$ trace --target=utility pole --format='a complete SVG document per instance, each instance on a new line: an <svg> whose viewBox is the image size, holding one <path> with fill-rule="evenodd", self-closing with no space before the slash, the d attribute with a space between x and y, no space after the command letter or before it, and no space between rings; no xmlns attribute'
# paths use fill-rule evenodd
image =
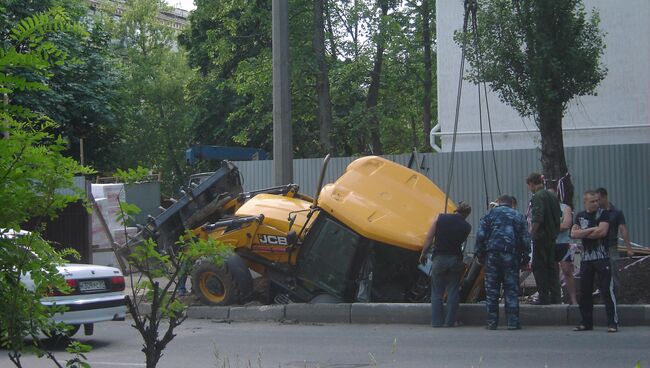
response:
<svg viewBox="0 0 650 368"><path fill-rule="evenodd" d="M272 0L272 49L273 71L273 153L274 185L290 184L293 180L293 147L291 117L290 84L288 18L288 0Z"/></svg>

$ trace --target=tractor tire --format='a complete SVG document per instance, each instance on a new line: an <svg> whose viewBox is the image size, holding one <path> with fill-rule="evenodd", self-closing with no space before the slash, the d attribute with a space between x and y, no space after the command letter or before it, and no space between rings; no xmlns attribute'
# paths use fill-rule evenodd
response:
<svg viewBox="0 0 650 368"><path fill-rule="evenodd" d="M225 260L223 264L218 265L210 261L204 260L199 261L195 266L192 273L192 282L193 292L199 299L203 303L207 305L224 306L244 303L251 295L253 291L253 282L249 269L243 261L238 255L234 254Z"/></svg>

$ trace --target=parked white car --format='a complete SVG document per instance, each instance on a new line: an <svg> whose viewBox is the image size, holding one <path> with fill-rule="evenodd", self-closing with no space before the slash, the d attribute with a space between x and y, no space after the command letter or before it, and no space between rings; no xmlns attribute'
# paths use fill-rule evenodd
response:
<svg viewBox="0 0 650 368"><path fill-rule="evenodd" d="M119 269L107 266L83 264L66 264L57 267L71 289L70 293L64 294L57 292L40 300L42 304L48 306L54 305L68 307L64 313L56 313L53 317L54 321L64 323L73 327L68 332L68 336L74 335L83 324L85 335L92 335L95 322L124 320L126 315L125 290L125 281L124 277ZM32 279L27 275L20 280L29 288L33 287Z"/></svg>
<svg viewBox="0 0 650 368"><path fill-rule="evenodd" d="M72 327L67 332L68 337L74 335L83 324L85 335L93 335L94 323L106 321L124 320L126 315L125 280L121 271L117 268L99 265L85 264L64 264L56 267L66 281L71 290L66 293L55 291L40 300L42 304L48 306L54 305L67 307L66 311L53 315L53 321L62 322ZM21 276L21 282L29 289L34 289L34 284L29 273ZM10 231L0 231L1 236L8 238L30 234L25 231L16 232Z"/></svg>

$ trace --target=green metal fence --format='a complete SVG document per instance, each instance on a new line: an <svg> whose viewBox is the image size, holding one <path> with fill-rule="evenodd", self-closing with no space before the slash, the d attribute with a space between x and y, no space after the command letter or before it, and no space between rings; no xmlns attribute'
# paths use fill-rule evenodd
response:
<svg viewBox="0 0 650 368"><path fill-rule="evenodd" d="M593 189L601 186L607 188L611 202L624 211L632 241L650 247L650 144L566 148L565 153L575 189L574 202L578 211L582 209L582 192L587 189ZM473 210L470 221L475 228L485 211L486 199L494 199L498 195L492 153L485 153L484 157L486 169L487 197L484 183L481 152L458 152L454 159L454 173L449 195L455 201L463 200L472 204ZM518 199L520 211L525 211L530 195L527 191L525 176L534 171L541 171L540 155L538 149L496 151L495 155L498 177L502 193L512 194ZM236 162L243 176L245 190L254 190L273 186L272 161L259 161ZM449 172L450 153L427 153L418 155L418 169L444 190ZM295 159L294 164L294 182L300 185L302 192L311 195L315 194L318 179L322 165L322 159ZM332 182L342 174L347 166L356 157L338 157L330 160L324 183ZM410 154L397 155L382 156L405 166L409 162Z"/></svg>

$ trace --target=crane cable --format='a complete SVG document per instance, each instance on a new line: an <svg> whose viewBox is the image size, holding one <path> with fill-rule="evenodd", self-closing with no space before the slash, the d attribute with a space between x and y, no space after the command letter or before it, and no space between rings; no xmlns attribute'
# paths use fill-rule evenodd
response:
<svg viewBox="0 0 650 368"><path fill-rule="evenodd" d="M449 167L447 181L445 191L444 213L448 212L449 195L451 187L451 183L453 176L455 155L455 151L459 118L460 110L460 101L462 93L462 89L464 70L466 43L465 37L463 37L461 48L461 58L459 76L458 81L457 94L455 115L454 128L452 139L452 146ZM464 4L463 34L466 34L467 30L468 16L470 10L469 5L470 1L466 0Z"/></svg>
<svg viewBox="0 0 650 368"><path fill-rule="evenodd" d="M461 48L461 59L459 76L457 93L455 117L450 161L445 193L446 191L444 213L448 213L448 204L454 168L456 142L457 137L462 89L466 48L466 37L463 37ZM474 37L474 46L476 51L479 64L478 72L480 76L483 65L483 61L478 38L476 14L477 6L476 0L465 0L464 5L463 35L467 35L468 21L470 15L472 20L471 26ZM479 107L480 141L481 139L481 158L486 201L486 209L490 201L487 186L487 174L485 165L483 135L481 84L479 77L478 89ZM486 83L482 81L484 93L488 124L492 153L492 159L494 167L498 196L501 196L501 191L495 153L491 119L488 100Z"/></svg>
<svg viewBox="0 0 650 368"><path fill-rule="evenodd" d="M479 116L480 126L482 166L483 166L484 183L486 198L486 208L490 201L488 197L487 180L484 157L483 136L482 110L481 101L481 83L483 87L488 125L491 148L492 158L498 195L501 196L501 191L494 147L494 141L492 129L491 120L486 82L484 81L480 82L480 77L478 85L477 83L479 100ZM472 1L475 5L472 9L472 31L474 35L474 45L477 55L479 67L479 77L483 68L483 59L479 41L476 11L476 2Z"/></svg>

